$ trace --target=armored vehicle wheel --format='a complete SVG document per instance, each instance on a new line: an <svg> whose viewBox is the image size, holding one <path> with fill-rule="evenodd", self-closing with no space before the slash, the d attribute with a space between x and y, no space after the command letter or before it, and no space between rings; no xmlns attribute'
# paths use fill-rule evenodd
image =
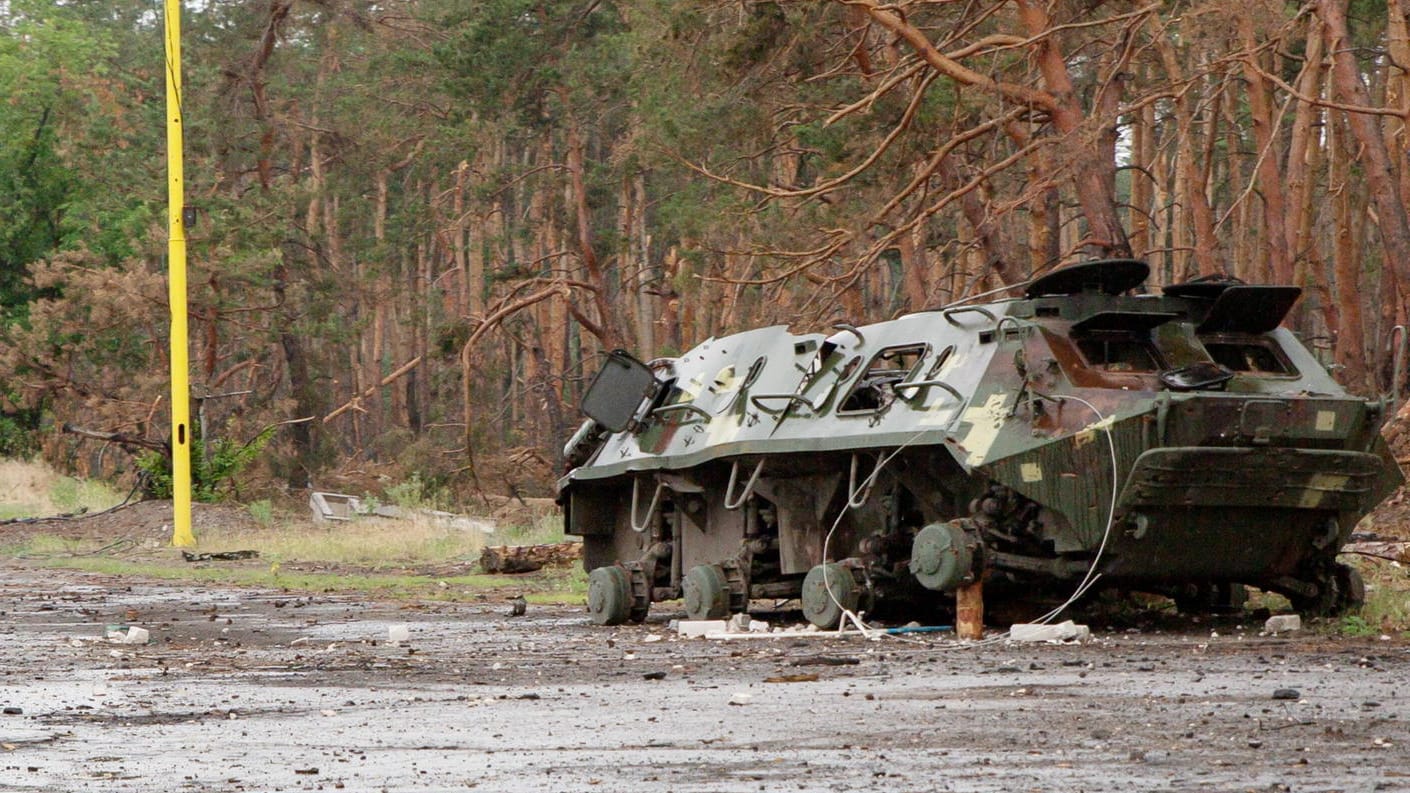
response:
<svg viewBox="0 0 1410 793"><path fill-rule="evenodd" d="M638 623L644 622L648 615L650 606L650 584L642 564L638 562L631 562L623 565L626 571L629 591L628 618L631 622Z"/></svg>
<svg viewBox="0 0 1410 793"><path fill-rule="evenodd" d="M1172 596L1179 612L1188 615L1224 614L1238 612L1244 608L1248 598L1246 586L1236 583L1220 583L1216 584L1191 584L1176 590Z"/></svg>
<svg viewBox="0 0 1410 793"><path fill-rule="evenodd" d="M1340 599L1338 610L1346 610L1359 607L1364 604L1366 591L1364 580L1358 570L1346 564L1339 563L1335 566L1334 573L1338 583Z"/></svg>
<svg viewBox="0 0 1410 793"><path fill-rule="evenodd" d="M625 570L617 565L596 568L589 575L587 604L590 616L593 622L600 625L620 625L628 619L631 610L632 596L630 580Z"/></svg>
<svg viewBox="0 0 1410 793"><path fill-rule="evenodd" d="M1328 616L1337 614L1358 606L1365 602L1365 583L1358 571L1340 562L1326 567L1324 572L1316 582L1319 590L1315 596L1289 596L1290 601L1296 610L1315 616Z"/></svg>
<svg viewBox="0 0 1410 793"><path fill-rule="evenodd" d="M699 565L692 568L686 575L682 583L683 599L687 617L693 620L718 619L725 617L729 612L729 596L730 592L725 576L719 568L712 565Z"/></svg>
<svg viewBox="0 0 1410 793"><path fill-rule="evenodd" d="M802 587L801 597L804 616L811 623L821 628L830 629L838 627L845 611L855 610L860 600L861 592L850 570L837 563L828 563L813 567L805 577Z"/></svg>
<svg viewBox="0 0 1410 793"><path fill-rule="evenodd" d="M972 580L971 571L973 559L962 528L954 523L926 525L916 536L913 543L909 569L919 582L928 589L939 591L950 591Z"/></svg>

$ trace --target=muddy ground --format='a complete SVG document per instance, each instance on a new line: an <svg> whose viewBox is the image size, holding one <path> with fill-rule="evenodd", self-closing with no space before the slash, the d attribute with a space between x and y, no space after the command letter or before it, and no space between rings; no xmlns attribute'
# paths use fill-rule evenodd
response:
<svg viewBox="0 0 1410 793"><path fill-rule="evenodd" d="M1262 636L1253 621L1179 622L1100 630L1082 645L961 644L945 633L864 640L860 638L679 639L668 627L669 609L658 606L646 625L609 629L590 626L578 608L535 606L516 619L505 604L395 604L338 596L214 587L195 589L9 564L0 574L0 790L205 791L401 790L572 791L1110 791L1410 791L1410 646L1402 640ZM103 638L110 624L147 628L149 644L115 644ZM410 640L401 646L387 641L392 626L406 626Z"/></svg>

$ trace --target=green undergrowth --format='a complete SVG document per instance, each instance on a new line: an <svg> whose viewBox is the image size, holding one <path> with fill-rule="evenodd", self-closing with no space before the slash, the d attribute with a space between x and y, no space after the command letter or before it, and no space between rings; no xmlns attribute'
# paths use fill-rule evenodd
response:
<svg viewBox="0 0 1410 793"><path fill-rule="evenodd" d="M1351 562L1361 573L1367 589L1365 602L1360 608L1342 617L1339 626L1342 635L1355 636L1389 635L1410 638L1410 570L1401 564L1374 558L1358 558Z"/></svg>

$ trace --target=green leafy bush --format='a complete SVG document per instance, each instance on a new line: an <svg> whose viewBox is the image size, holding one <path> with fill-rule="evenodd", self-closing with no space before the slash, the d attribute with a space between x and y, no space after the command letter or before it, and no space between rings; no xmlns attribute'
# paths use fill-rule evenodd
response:
<svg viewBox="0 0 1410 793"><path fill-rule="evenodd" d="M201 447L199 433L195 433L191 465L192 500L211 504L223 500L223 489L234 484L235 477L258 456L273 437L278 425L268 427L248 442L240 444L230 439L218 439L207 444L205 454L195 453ZM148 497L163 499L173 496L172 463L169 453L149 452L138 458L137 465L143 474L145 482L144 491Z"/></svg>
<svg viewBox="0 0 1410 793"><path fill-rule="evenodd" d="M35 453L38 449L35 433L27 426L8 415L0 415L0 458L26 459Z"/></svg>

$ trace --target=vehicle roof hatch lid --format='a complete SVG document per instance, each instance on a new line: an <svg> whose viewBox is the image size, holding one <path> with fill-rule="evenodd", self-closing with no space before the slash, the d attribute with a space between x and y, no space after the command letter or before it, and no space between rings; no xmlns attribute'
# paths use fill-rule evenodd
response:
<svg viewBox="0 0 1410 793"><path fill-rule="evenodd" d="M623 350L615 350L605 356L602 366L581 401L581 411L610 431L619 433L631 423L642 403L655 392L659 383L649 367Z"/></svg>
<svg viewBox="0 0 1410 793"><path fill-rule="evenodd" d="M1073 324L1071 331L1078 334L1094 331L1121 331L1146 332L1178 318L1180 314L1169 312L1102 311L1085 318Z"/></svg>
<svg viewBox="0 0 1410 793"><path fill-rule="evenodd" d="M1219 295L1207 315L1197 328L1197 333L1239 333L1260 334L1268 332L1278 327L1301 295L1301 287L1289 286L1235 285L1224 289Z"/></svg>
<svg viewBox="0 0 1410 793"><path fill-rule="evenodd" d="M1161 288L1166 296L1198 299L1215 300L1226 290L1232 286L1245 285L1243 280L1225 273L1216 273L1195 278L1179 283L1167 285Z"/></svg>
<svg viewBox="0 0 1410 793"><path fill-rule="evenodd" d="M1110 295L1119 295L1142 285L1149 276L1149 266L1143 261L1131 259L1110 259L1075 264L1060 268L1033 281L1028 287L1025 294L1029 299L1043 296L1070 295L1090 291L1097 291Z"/></svg>

